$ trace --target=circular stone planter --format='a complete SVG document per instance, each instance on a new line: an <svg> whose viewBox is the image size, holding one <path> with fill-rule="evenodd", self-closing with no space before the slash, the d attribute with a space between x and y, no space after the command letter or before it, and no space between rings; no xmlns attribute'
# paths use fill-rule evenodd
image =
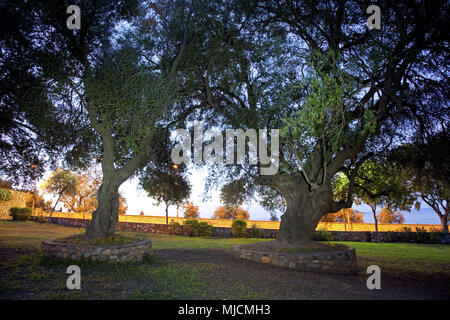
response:
<svg viewBox="0 0 450 320"><path fill-rule="evenodd" d="M252 248L246 248L246 245L236 245L232 247L235 256L245 259L276 266L294 269L301 271L342 274L357 274L358 271L357 266L355 249L346 245L339 244L339 249L332 248L328 251L310 252L306 253L294 252L286 252L262 251Z"/></svg>
<svg viewBox="0 0 450 320"><path fill-rule="evenodd" d="M152 244L150 240L146 239L141 241L133 243L121 245L95 245L79 244L63 243L52 240L44 241L41 246L43 253L48 257L64 259L98 261L113 262L135 262L142 261L144 256L152 254Z"/></svg>

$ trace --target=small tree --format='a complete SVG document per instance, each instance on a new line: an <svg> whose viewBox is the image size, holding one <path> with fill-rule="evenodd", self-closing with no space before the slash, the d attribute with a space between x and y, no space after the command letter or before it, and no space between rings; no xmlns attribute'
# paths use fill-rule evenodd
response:
<svg viewBox="0 0 450 320"><path fill-rule="evenodd" d="M240 207L235 208L233 207L220 206L215 210L212 218L215 219L233 219L233 220L237 219L248 220L250 215L248 211L243 209Z"/></svg>
<svg viewBox="0 0 450 320"><path fill-rule="evenodd" d="M234 237L243 237L246 235L247 229L247 222L241 219L237 219L233 221L232 226L232 233Z"/></svg>
<svg viewBox="0 0 450 320"><path fill-rule="evenodd" d="M45 190L50 193L52 193L58 196L57 200L49 216L49 222L54 211L60 199L64 194L69 195L76 194L78 186L77 180L77 176L69 170L58 169L51 173L50 178L46 181L45 186Z"/></svg>
<svg viewBox="0 0 450 320"><path fill-rule="evenodd" d="M402 212L398 210L396 211L393 210L388 207L385 207L381 209L379 215L378 213L378 218L380 222L380 223L387 224L403 224L405 220Z"/></svg>
<svg viewBox="0 0 450 320"><path fill-rule="evenodd" d="M51 199L46 201L43 197L43 196L36 192L34 192L28 194L26 200L26 206L29 207L33 207L33 203L35 208L39 208L42 211L50 211L52 208L52 203Z"/></svg>
<svg viewBox="0 0 450 320"><path fill-rule="evenodd" d="M259 197L259 203L265 210L269 212L270 217L269 220L272 221L278 221L279 219L277 216L278 213L283 213L286 209L286 202L284 198L275 190L264 186L260 186L257 190Z"/></svg>
<svg viewBox="0 0 450 320"><path fill-rule="evenodd" d="M163 202L165 203L166 220L166 224L168 224L168 209L170 205L180 205L185 202L187 198L189 198L191 191L191 187L184 177L179 174L161 171L154 171L147 173L146 177L142 180L142 186L145 191L147 191L148 196L153 198L157 201L157 205Z"/></svg>
<svg viewBox="0 0 450 320"><path fill-rule="evenodd" d="M92 213L97 207L97 200L96 198L98 189L101 184L102 179L101 174L97 171L86 171L77 174L73 173L77 181L77 188L76 192L69 194L67 193L62 195L60 200L64 205L70 212L85 213Z"/></svg>
<svg viewBox="0 0 450 320"><path fill-rule="evenodd" d="M414 144L407 144L400 147L393 151L391 155L393 159L405 167L406 171L412 191L417 195L436 212L440 219L443 232L448 232L448 227L450 212L450 207L449 203L450 197L450 169L449 165L450 151L450 134L447 130L429 137L427 141L421 141Z"/></svg>
<svg viewBox="0 0 450 320"><path fill-rule="evenodd" d="M125 215L128 208L126 199L125 198L121 192L119 192L119 201L118 214L121 215Z"/></svg>
<svg viewBox="0 0 450 320"><path fill-rule="evenodd" d="M187 202L184 207L184 217L188 219L194 219L199 217L199 207L194 205L192 202L188 201Z"/></svg>
<svg viewBox="0 0 450 320"><path fill-rule="evenodd" d="M330 213L322 217L321 222L337 222L344 223L345 225L345 230L347 230L347 223L350 227L351 230L352 228L352 224L355 223L363 223L363 214L351 208L345 208L335 213Z"/></svg>
<svg viewBox="0 0 450 320"><path fill-rule="evenodd" d="M417 208L417 196L413 194L406 172L401 166L395 163L378 160L369 160L362 163L357 170L353 180L354 188L354 192L353 199L356 204L366 203L371 208L375 224L375 230L378 231L378 218L376 212L377 207L381 205L388 206L391 208L405 210L409 211L414 204ZM336 201L347 198L347 193L349 186L349 181L346 175L339 173L333 181L334 197Z"/></svg>

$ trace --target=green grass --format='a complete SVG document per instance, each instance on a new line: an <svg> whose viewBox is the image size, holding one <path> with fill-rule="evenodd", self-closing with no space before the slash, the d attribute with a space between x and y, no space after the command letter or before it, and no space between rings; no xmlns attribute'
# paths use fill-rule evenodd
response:
<svg viewBox="0 0 450 320"><path fill-rule="evenodd" d="M199 249L203 248L208 249L230 249L233 245L242 244L247 244L264 241L270 241L270 239L241 238L228 238L206 237L199 237L179 236L160 234L145 233L125 232L120 232L121 235L128 236L138 236L142 238L150 239L152 242L152 247L155 249L180 249L184 248L191 249Z"/></svg>
<svg viewBox="0 0 450 320"><path fill-rule="evenodd" d="M434 244L398 243L377 243L355 242L339 242L355 248L359 266L362 272L370 265L374 264L379 265L383 272L393 275L407 277L437 278L442 277L450 279L450 245Z"/></svg>
<svg viewBox="0 0 450 320"><path fill-rule="evenodd" d="M397 260L405 259L410 260L444 263L450 263L450 245L430 244L400 243L378 243L356 242L334 242L345 244L355 248L358 256L363 256L367 257Z"/></svg>

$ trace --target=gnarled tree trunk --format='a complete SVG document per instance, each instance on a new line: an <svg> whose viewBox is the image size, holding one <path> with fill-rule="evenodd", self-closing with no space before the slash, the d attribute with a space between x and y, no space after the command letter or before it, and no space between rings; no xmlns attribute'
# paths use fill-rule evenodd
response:
<svg viewBox="0 0 450 320"><path fill-rule="evenodd" d="M449 232L448 225L448 213L444 215L440 215L441 224L442 228L442 231L447 233Z"/></svg>
<svg viewBox="0 0 450 320"><path fill-rule="evenodd" d="M92 238L109 236L114 234L118 221L119 195L118 190L118 186L104 179L97 193L98 206L92 215L92 219L86 230L86 235Z"/></svg>
<svg viewBox="0 0 450 320"><path fill-rule="evenodd" d="M280 176L271 178L270 185L278 191L285 198L287 206L286 212L281 217L281 221L278 240L287 246L291 246L302 245L310 243L316 228L323 215L337 211L332 198L332 192L331 185L322 184L312 189L300 175L293 175L289 176Z"/></svg>

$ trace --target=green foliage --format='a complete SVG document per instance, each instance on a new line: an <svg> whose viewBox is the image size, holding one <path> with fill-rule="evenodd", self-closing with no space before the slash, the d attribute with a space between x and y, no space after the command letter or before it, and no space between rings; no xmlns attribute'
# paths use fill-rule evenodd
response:
<svg viewBox="0 0 450 320"><path fill-rule="evenodd" d="M9 209L10 215L14 221L24 221L28 220L31 216L32 212L32 209L27 207L22 208L18 207L13 207Z"/></svg>
<svg viewBox="0 0 450 320"><path fill-rule="evenodd" d="M199 235L202 236L211 236L212 232L212 226L206 222L200 222L199 225L198 230L199 228Z"/></svg>
<svg viewBox="0 0 450 320"><path fill-rule="evenodd" d="M182 229L181 224L172 220L169 224L169 231L171 234L175 234L178 235L182 233Z"/></svg>
<svg viewBox="0 0 450 320"><path fill-rule="evenodd" d="M324 229L319 229L315 231L313 238L316 241L333 241L333 237L331 233L328 231Z"/></svg>
<svg viewBox="0 0 450 320"><path fill-rule="evenodd" d="M239 219L237 219L233 221L231 229L232 229L233 238L234 237L239 237L237 238L244 237L247 233L247 223L245 220Z"/></svg>
<svg viewBox="0 0 450 320"><path fill-rule="evenodd" d="M251 228L248 229L247 232L248 237L253 238L261 238L263 235L262 229L258 227L254 224L252 224Z"/></svg>
<svg viewBox="0 0 450 320"><path fill-rule="evenodd" d="M147 173L145 177L141 179L141 183L144 190L147 192L148 196L154 198L157 202L158 206L162 201L167 205L181 205L189 196L191 192L191 187L186 178L179 174L169 172L165 172L160 170L155 170Z"/></svg>
<svg viewBox="0 0 450 320"><path fill-rule="evenodd" d="M2 189L4 188L0 189L0 201L7 201L11 199L11 191L7 189Z"/></svg>
<svg viewBox="0 0 450 320"><path fill-rule="evenodd" d="M48 222L48 218L44 216L33 216L32 219L32 221L40 223L46 223Z"/></svg>
<svg viewBox="0 0 450 320"><path fill-rule="evenodd" d="M243 180L239 179L238 180L234 180L227 184L222 187L220 197L223 204L227 207L234 207L242 205L244 201L246 196L245 183Z"/></svg>
<svg viewBox="0 0 450 320"><path fill-rule="evenodd" d="M313 153L311 153L312 141L322 144L323 159L322 164L328 163L334 154L354 139L357 133L350 130L349 119L347 112L348 105L353 102L356 84L348 70L338 67L342 59L337 52L330 50L324 54L317 51L310 52L305 58L308 64L307 73L297 86L300 92L303 92L305 98L300 109L284 119L284 126L281 131L281 135L289 142L291 150L295 150L298 165L306 165L310 160L318 161ZM365 127L359 129L374 131L376 117L367 111L362 113L364 120L361 120Z"/></svg>
<svg viewBox="0 0 450 320"><path fill-rule="evenodd" d="M67 194L68 195L73 195L77 192L78 184L77 176L69 170L59 168L54 171L51 174L45 185L45 190L48 192L53 193L57 195Z"/></svg>
<svg viewBox="0 0 450 320"><path fill-rule="evenodd" d="M258 187L258 193L260 197L259 203L265 210L269 212L271 221L278 221L277 213L285 212L286 208L286 202L284 198L275 190L271 188L263 186Z"/></svg>
<svg viewBox="0 0 450 320"><path fill-rule="evenodd" d="M184 223L184 233L190 236L210 236L212 231L212 226L205 222L199 222L198 220L194 219L189 219L191 220L186 220Z"/></svg>
<svg viewBox="0 0 450 320"><path fill-rule="evenodd" d="M429 232L423 227L416 227L415 240L416 242L421 243L435 243L438 241L438 237L439 233L437 232Z"/></svg>

